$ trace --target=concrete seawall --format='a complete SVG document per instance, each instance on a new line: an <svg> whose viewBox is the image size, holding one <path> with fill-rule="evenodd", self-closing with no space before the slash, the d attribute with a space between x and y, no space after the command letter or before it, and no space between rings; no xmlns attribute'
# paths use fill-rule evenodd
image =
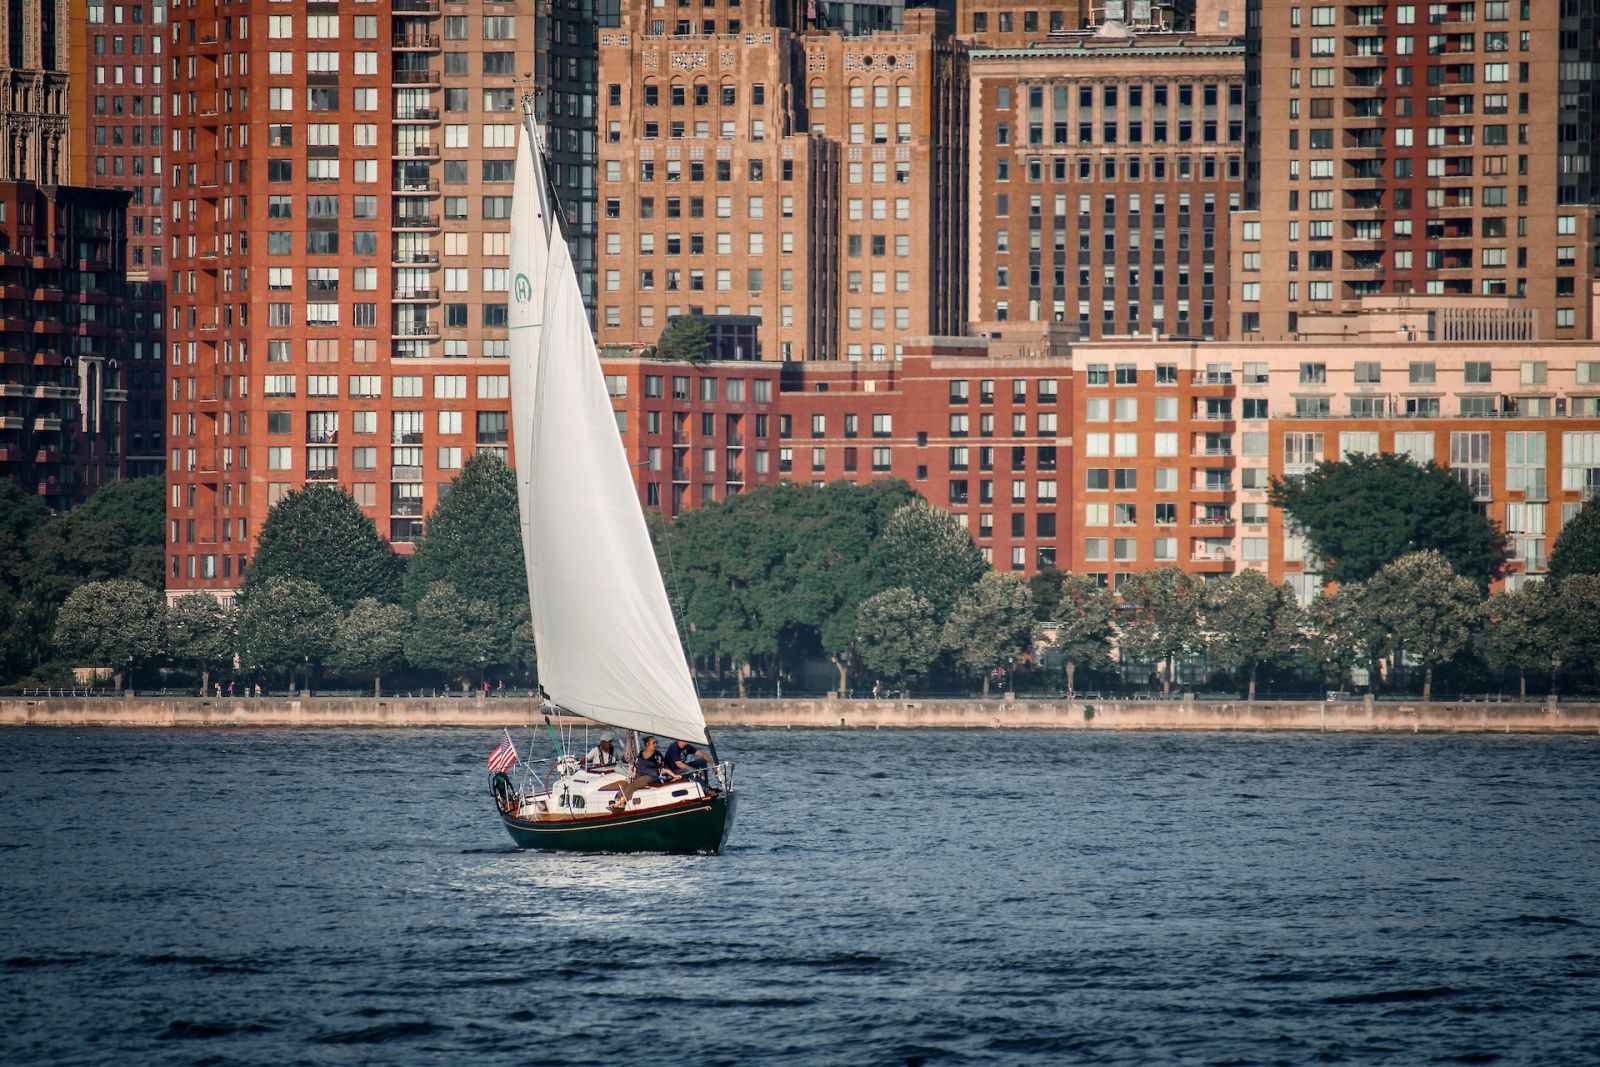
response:
<svg viewBox="0 0 1600 1067"><path fill-rule="evenodd" d="M984 700L840 700L818 699L707 700L704 705L709 725L784 728L1029 728L1121 730L1396 732L1600 733L1600 703L1312 702L1140 701ZM125 727L469 727L489 729L520 724L538 711L528 700L467 698L364 698L340 697L207 699L134 697L116 698L0 697L0 726Z"/></svg>

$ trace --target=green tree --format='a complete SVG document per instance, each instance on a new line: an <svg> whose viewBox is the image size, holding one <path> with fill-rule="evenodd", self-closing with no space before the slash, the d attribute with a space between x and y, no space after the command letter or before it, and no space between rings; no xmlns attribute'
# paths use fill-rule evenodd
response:
<svg viewBox="0 0 1600 1067"><path fill-rule="evenodd" d="M1247 570L1209 581L1202 589L1202 603L1208 655L1215 664L1231 669L1246 668L1248 677L1247 700L1253 702L1256 694L1258 668L1264 663L1282 665L1292 662L1299 643L1301 615L1294 597L1287 587L1272 583L1259 571Z"/></svg>
<svg viewBox="0 0 1600 1067"><path fill-rule="evenodd" d="M1120 589L1122 608L1117 621L1122 649L1135 658L1166 665L1161 675L1163 693L1169 693L1175 677L1177 661L1183 655L1198 651L1204 646L1200 618L1200 593L1198 580L1173 566L1131 574Z"/></svg>
<svg viewBox="0 0 1600 1067"><path fill-rule="evenodd" d="M1532 670L1551 669L1558 645L1558 638L1551 626L1556 593L1548 583L1528 584L1517 590L1501 592L1490 597L1484 609L1484 654L1491 667L1498 671L1516 670L1519 681L1519 698L1527 699L1527 671Z"/></svg>
<svg viewBox="0 0 1600 1067"><path fill-rule="evenodd" d="M1381 651L1381 639L1364 599L1365 588L1359 582L1338 588L1322 590L1304 611L1302 621L1301 649L1304 659L1318 670L1323 681L1342 684L1352 668L1358 665L1367 666L1370 677L1375 678L1374 663Z"/></svg>
<svg viewBox="0 0 1600 1067"><path fill-rule="evenodd" d="M161 652L165 605L161 594L143 583L125 579L86 583L69 594L57 615L55 626L55 643L66 654L87 661L84 666L106 665L115 669L117 689L122 690L124 677Z"/></svg>
<svg viewBox="0 0 1600 1067"><path fill-rule="evenodd" d="M333 650L340 617L339 608L318 585L300 578L275 576L261 582L240 609L237 622L239 651L242 663L248 667L268 670L287 669L291 692L295 689L297 674L304 668L307 679Z"/></svg>
<svg viewBox="0 0 1600 1067"><path fill-rule="evenodd" d="M178 665L198 670L201 675L200 695L205 696L209 690L211 669L230 662L236 646L236 631L233 613L223 607L215 597L205 593L192 593L176 599L167 612L165 646L169 657Z"/></svg>
<svg viewBox="0 0 1600 1067"><path fill-rule="evenodd" d="M1566 522L1552 547L1548 563L1548 580L1558 584L1567 577L1577 574L1600 574L1600 506L1595 503L1595 497L1589 497L1576 514Z"/></svg>
<svg viewBox="0 0 1600 1067"><path fill-rule="evenodd" d="M36 565L29 552L29 544L34 534L50 520L48 509L36 495L28 494L10 479L0 477L0 681L26 674L39 660L52 627L40 625L41 604L26 592L29 574Z"/></svg>
<svg viewBox="0 0 1600 1067"><path fill-rule="evenodd" d="M1028 579L1037 622L1055 622L1061 607L1062 582L1067 575L1053 566L1040 569Z"/></svg>
<svg viewBox="0 0 1600 1067"><path fill-rule="evenodd" d="M480 451L468 460L426 521L424 533L407 565L404 584L406 605L413 609L435 582L449 581L463 597L489 604L508 632L515 627L518 610L527 608L529 591L519 518L515 474L495 452Z"/></svg>
<svg viewBox="0 0 1600 1067"><path fill-rule="evenodd" d="M1098 668L1110 666L1116 606L1115 597L1094 579L1079 575L1066 575L1058 584L1057 608L1052 617L1058 625L1052 645L1064 661L1068 694L1075 692L1075 674L1079 667Z"/></svg>
<svg viewBox="0 0 1600 1067"><path fill-rule="evenodd" d="M1304 532L1314 553L1323 561L1325 576L1341 584L1368 579L1385 565L1406 554L1424 550L1439 551L1456 571L1484 586L1499 573L1506 557L1506 537L1492 522L1475 511L1472 492L1448 471L1431 463L1423 467L1400 455L1353 455L1342 461L1321 463L1301 479L1273 480L1269 502L1283 509Z"/></svg>
<svg viewBox="0 0 1600 1067"><path fill-rule="evenodd" d="M497 628L492 617L492 607L484 601L469 601L450 582L435 582L417 604L414 623L405 635L404 652L406 660L416 667L436 671L461 679L483 671L489 664L499 663L507 650L496 643Z"/></svg>
<svg viewBox="0 0 1600 1067"><path fill-rule="evenodd" d="M39 604L48 618L73 589L88 582L122 579L139 581L156 589L162 588L165 519L162 479L155 477L107 483L88 501L35 527L27 542L25 595Z"/></svg>
<svg viewBox="0 0 1600 1067"><path fill-rule="evenodd" d="M856 610L863 598L883 588L885 579L871 550L895 509L916 497L903 481L885 480L861 486L839 481L820 488L790 483L764 487L682 515L657 536L658 557L670 592L687 628L691 656L733 663L742 695L747 674L756 661L775 658L785 647L806 646L830 656L839 674L839 688L846 689L854 642Z"/></svg>
<svg viewBox="0 0 1600 1067"><path fill-rule="evenodd" d="M656 347L657 357L663 360L697 363L704 360L709 346L709 340L706 328L699 316L691 314L671 317L662 332Z"/></svg>
<svg viewBox="0 0 1600 1067"><path fill-rule="evenodd" d="M1550 629L1556 654L1556 668L1582 666L1592 678L1596 662L1600 660L1600 574L1573 573L1564 578L1553 590L1552 602L1549 609L1552 622Z"/></svg>
<svg viewBox="0 0 1600 1067"><path fill-rule="evenodd" d="M898 508L891 517L875 547L875 567L880 568L888 587L901 586L914 589L931 604L937 617L947 615L960 597L991 569L969 534L951 513L932 506L920 498Z"/></svg>
<svg viewBox="0 0 1600 1067"><path fill-rule="evenodd" d="M943 643L963 666L981 675L983 696L988 696L990 679L993 670L1022 659L1037 637L1031 590L1027 581L1019 576L989 570L959 599L943 630Z"/></svg>
<svg viewBox="0 0 1600 1067"><path fill-rule="evenodd" d="M777 577L785 593L779 603L785 622L779 633L791 634L798 630L814 633L821 651L831 659L838 673L840 691L847 689L849 668L856 656L855 639L857 609L866 597L889 586L894 576L880 568L876 549L894 523L894 516L918 498L903 481L891 480L859 486L841 480L801 495L789 533L791 542Z"/></svg>
<svg viewBox="0 0 1600 1067"><path fill-rule="evenodd" d="M906 689L909 674L925 672L939 654L939 631L932 606L929 601L908 588L897 587L885 590L863 600L858 609L856 642L863 662L871 670L899 680L902 691Z"/></svg>
<svg viewBox="0 0 1600 1067"><path fill-rule="evenodd" d="M1451 659L1471 641L1482 615L1482 592L1476 583L1456 572L1444 554L1432 549L1408 554L1382 567L1366 585L1366 596L1391 651L1401 663L1407 656L1420 662L1424 670L1423 701L1431 700L1431 686L1434 667Z"/></svg>
<svg viewBox="0 0 1600 1067"><path fill-rule="evenodd" d="M404 646L405 635L410 628L411 617L405 608L368 597L360 599L339 622L334 647L334 664L344 669L373 675L374 697L382 697L381 676L401 667L405 663Z"/></svg>
<svg viewBox="0 0 1600 1067"><path fill-rule="evenodd" d="M365 596L391 603L399 598L402 564L389 545L380 538L373 522L346 491L333 484L317 482L286 494L268 513L257 540L254 556L245 572L241 592L246 602L273 577L297 578L314 584L343 611Z"/></svg>

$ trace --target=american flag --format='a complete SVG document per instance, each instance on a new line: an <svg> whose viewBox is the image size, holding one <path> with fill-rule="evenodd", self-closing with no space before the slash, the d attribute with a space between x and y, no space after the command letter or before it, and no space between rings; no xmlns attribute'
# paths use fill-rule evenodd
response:
<svg viewBox="0 0 1600 1067"><path fill-rule="evenodd" d="M491 753L487 760L487 765L490 770L497 773L505 772L518 762L518 756L508 731L503 731L503 739Z"/></svg>

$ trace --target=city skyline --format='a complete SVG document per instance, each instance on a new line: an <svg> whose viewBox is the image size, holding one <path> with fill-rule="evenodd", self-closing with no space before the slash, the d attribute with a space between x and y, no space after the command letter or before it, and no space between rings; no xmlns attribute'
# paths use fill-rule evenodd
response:
<svg viewBox="0 0 1600 1067"><path fill-rule="evenodd" d="M1169 8L959 4L949 9L684 3L673 10L563 2L541 16L492 0L345 1L301 9L267 0L166 3L90 4L71 26L72 125L65 150L76 184L130 187L127 322L115 339L127 386L124 471L165 466L169 485L169 591L232 590L271 502L307 480L337 481L403 549L467 455L509 447L504 318L511 168L524 93L532 89L606 367L634 391L616 399L645 505L671 514L777 478L900 476L961 517L996 567L1118 575L1171 561L1203 573L1257 566L1278 579L1307 573L1261 481L1370 444L1436 458L1488 490L1482 505L1524 545L1518 569L1535 573L1573 499L1511 500L1508 432L1539 436L1546 485L1588 468L1589 374L1594 293L1593 129L1561 119L1598 86L1582 32L1595 14L1511 5L1313 4L1272 14L1259 3L1205 3ZM674 316L691 312L762 359L760 368L653 372L638 359ZM873 390L895 429L876 445L845 438L842 420L875 413L844 398ZM1006 394L959 432L946 390L960 380ZM714 377L713 396L648 397L649 379ZM1100 374L1129 418L1098 428ZM1365 171L1405 160L1412 180L1375 182ZM1440 382L1412 382L1411 364L1435 364ZM1375 208L1353 206L1370 191L1404 193ZM8 365L9 380L31 392L37 375ZM1322 362L1328 379L1302 382L1300 365ZM1028 406L1008 407L1012 382L1024 381ZM1460 344L1489 345L1488 360L1467 359Z"/></svg>

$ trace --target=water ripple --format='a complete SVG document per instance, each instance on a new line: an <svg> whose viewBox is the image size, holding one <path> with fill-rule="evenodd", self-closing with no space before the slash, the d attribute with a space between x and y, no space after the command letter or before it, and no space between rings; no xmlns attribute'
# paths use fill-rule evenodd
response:
<svg viewBox="0 0 1600 1067"><path fill-rule="evenodd" d="M1578 1062L1600 1045L1599 999L1600 849L1600 740L1581 738L1111 734L1008 731L728 731L718 742L739 759L746 793L731 846L722 857L554 856L514 851L487 805L480 761L495 739L478 731L8 731L0 748L0 1063L429 1064L614 1064L632 1048L687 1049L695 1064L1221 1064ZM1016 771L1019 746L1037 757L1037 770Z"/></svg>

